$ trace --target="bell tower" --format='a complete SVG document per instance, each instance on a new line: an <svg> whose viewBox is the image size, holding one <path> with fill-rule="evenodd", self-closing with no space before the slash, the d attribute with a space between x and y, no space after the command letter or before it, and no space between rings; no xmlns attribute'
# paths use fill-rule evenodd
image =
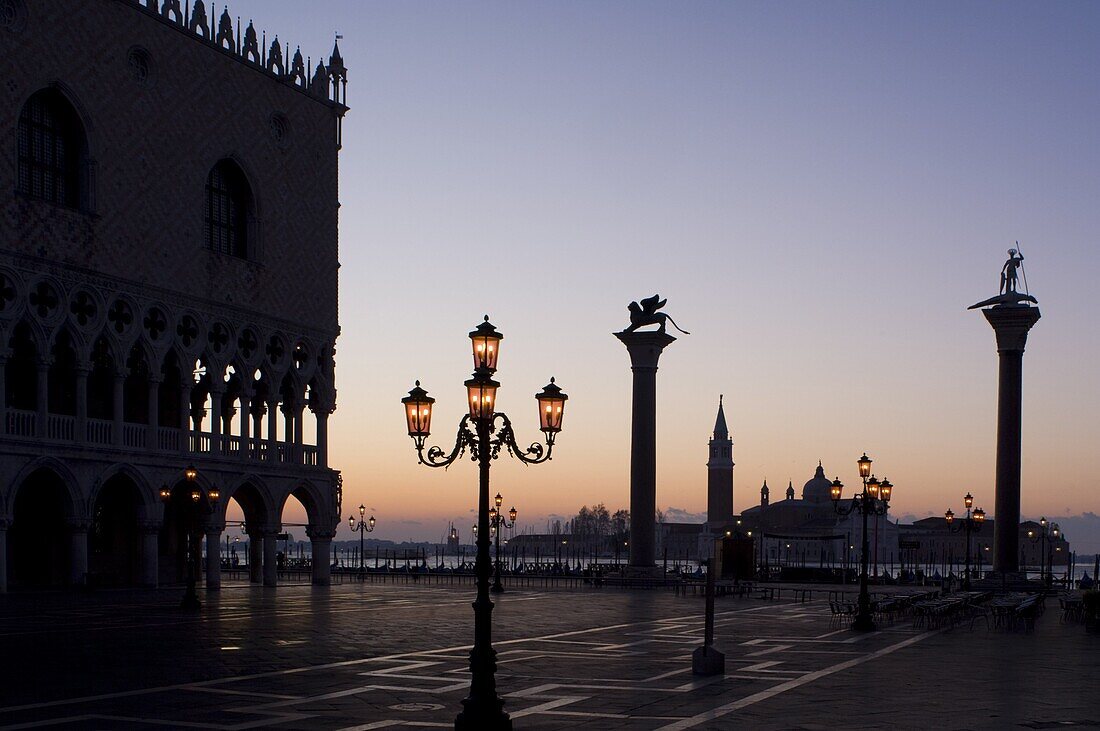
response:
<svg viewBox="0 0 1100 731"><path fill-rule="evenodd" d="M708 524L720 526L733 522L733 479L732 440L729 435L723 408L723 398L721 394L713 434L709 444L707 520Z"/></svg>

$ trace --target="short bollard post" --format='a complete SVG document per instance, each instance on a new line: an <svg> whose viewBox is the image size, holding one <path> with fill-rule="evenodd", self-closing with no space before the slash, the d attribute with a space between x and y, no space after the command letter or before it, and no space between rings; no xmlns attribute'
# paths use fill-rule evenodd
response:
<svg viewBox="0 0 1100 731"><path fill-rule="evenodd" d="M704 562L707 567L705 597L705 621L704 644L694 650L692 658L693 674L707 676L724 674L724 654L718 651L713 647L714 621L714 602L715 590L714 561L709 559Z"/></svg>

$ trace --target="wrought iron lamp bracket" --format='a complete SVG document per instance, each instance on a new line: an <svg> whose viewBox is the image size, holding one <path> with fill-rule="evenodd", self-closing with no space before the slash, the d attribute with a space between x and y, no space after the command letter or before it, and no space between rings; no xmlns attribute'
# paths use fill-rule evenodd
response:
<svg viewBox="0 0 1100 731"><path fill-rule="evenodd" d="M510 420L504 413L496 413L493 417L493 424L498 420L502 423L492 440L493 448L493 455L495 459L501 448L506 448L509 454L526 464L538 464L550 460L554 442L554 433L546 434L546 445L545 450L542 444L534 442L525 450L518 446Z"/></svg>

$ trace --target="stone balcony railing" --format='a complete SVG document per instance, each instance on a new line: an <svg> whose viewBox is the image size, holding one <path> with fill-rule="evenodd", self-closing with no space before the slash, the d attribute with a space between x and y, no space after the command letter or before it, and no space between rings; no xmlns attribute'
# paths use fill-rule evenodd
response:
<svg viewBox="0 0 1100 731"><path fill-rule="evenodd" d="M299 445L253 437L244 439L236 435L215 435L209 432L189 431L184 436L179 428L122 422L121 438L116 440L116 421L86 418L83 439L78 439L77 418L71 415L47 414L44 432L39 434L38 426L39 414L34 411L8 408L3 419L2 437L32 440L52 445L99 446L120 448L130 451L154 453L186 453L198 455L218 456L255 462L314 467L319 465L317 445Z"/></svg>

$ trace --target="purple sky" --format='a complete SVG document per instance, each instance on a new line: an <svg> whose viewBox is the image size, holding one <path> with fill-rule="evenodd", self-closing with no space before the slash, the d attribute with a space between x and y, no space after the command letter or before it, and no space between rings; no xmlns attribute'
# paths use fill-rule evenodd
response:
<svg viewBox="0 0 1100 731"><path fill-rule="evenodd" d="M761 481L800 488L821 458L829 475L855 484L855 460L865 449L894 484L897 513L920 516L958 507L966 490L992 512L997 358L991 329L968 305L995 294L1006 249L1020 239L1031 289L1043 307L1025 359L1023 512L1028 516L1100 512L1094 452L1100 439L1096 278L1100 272L1099 5L1092 3L445 3L234 0L230 10L318 58L338 30L351 81L341 164L341 339L338 345L339 410L333 420L333 464L344 471L347 506L365 502L379 517L378 538L438 538L451 518L467 529L476 489L472 464L441 472L417 467L397 402L418 377L438 400L435 433L448 447L465 399L461 384L471 369L466 333L487 312L503 333L500 404L529 442L537 435L532 395L553 375L571 397L554 462L541 468L498 462L493 484L533 527L588 502L627 505L630 373L626 351L609 333L626 325L626 303L659 291L677 321L692 332L668 348L658 375L658 504L695 512L704 508L706 446L719 393L723 393L735 445L737 510L756 503Z"/></svg>

